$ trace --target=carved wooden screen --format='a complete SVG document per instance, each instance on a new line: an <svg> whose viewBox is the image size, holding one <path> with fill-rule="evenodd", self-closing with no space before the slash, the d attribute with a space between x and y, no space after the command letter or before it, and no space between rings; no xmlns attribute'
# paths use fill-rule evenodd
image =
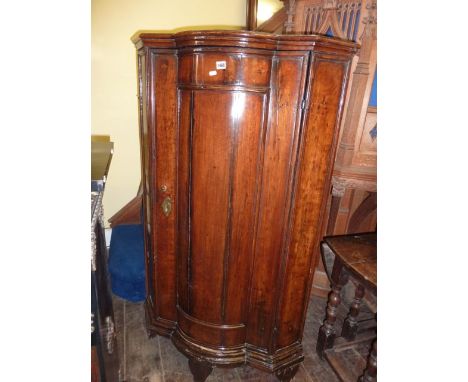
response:
<svg viewBox="0 0 468 382"><path fill-rule="evenodd" d="M336 37L356 41L361 13L362 1L351 0L332 1L314 0L316 1L290 1L290 7L293 3L297 3L294 13L295 13L294 27L291 22L286 25L286 33L300 30L301 33L308 34L316 33L321 34L331 34Z"/></svg>

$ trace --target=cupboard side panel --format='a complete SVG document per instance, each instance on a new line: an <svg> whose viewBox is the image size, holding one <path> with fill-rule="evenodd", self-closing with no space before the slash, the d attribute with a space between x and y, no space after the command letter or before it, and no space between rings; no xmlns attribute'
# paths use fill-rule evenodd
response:
<svg viewBox="0 0 468 382"><path fill-rule="evenodd" d="M294 205L291 224L290 241L288 246L284 285L279 304L280 308L278 322L277 348L282 348L295 342L300 341L307 305L311 274L316 261L313 257L314 247L317 243L321 218L323 214L325 195L329 188L330 175L333 162L340 116L348 70L348 62L325 60L316 57L313 67L308 109L301 137L300 154L296 177L296 188L293 198Z"/></svg>
<svg viewBox="0 0 468 382"><path fill-rule="evenodd" d="M146 304L154 311L154 275L155 267L151 239L151 225L152 221L151 216L152 201L151 194L151 187L152 181L150 175L151 171L150 166L150 153L152 150L151 142L149 138L148 126L147 97L147 51L144 49L138 51L137 55L138 71L138 87L139 119L140 150L141 170L141 175L143 191L142 205L144 213L143 223L144 225L144 244L145 258L146 280Z"/></svg>
<svg viewBox="0 0 468 382"><path fill-rule="evenodd" d="M152 133L151 139L154 149L151 153L153 183L151 185L153 193L152 219L152 238L155 260L155 304L157 305L158 317L167 320L176 321L176 214L177 209L176 196L176 182L177 178L176 169L177 121L177 56L171 51L151 50L151 73L149 95L149 121ZM163 212L161 206L166 196L171 199L172 211L167 217ZM164 185L167 191L160 191Z"/></svg>

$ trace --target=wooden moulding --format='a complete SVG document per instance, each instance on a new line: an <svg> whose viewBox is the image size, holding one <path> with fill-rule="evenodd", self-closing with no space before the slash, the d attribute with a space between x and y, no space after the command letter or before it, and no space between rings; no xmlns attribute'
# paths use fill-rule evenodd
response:
<svg viewBox="0 0 468 382"><path fill-rule="evenodd" d="M348 55L357 53L359 49L359 45L353 42L343 39L331 38L321 35L316 34L304 35L284 35L259 32L209 30L211 31L191 31L172 34L148 33L149 32L137 33L131 38L137 49L144 47L153 48L177 48L193 46L233 46L241 48L253 48L275 50L311 50L316 46L318 50L329 50L335 54L342 53Z"/></svg>
<svg viewBox="0 0 468 382"><path fill-rule="evenodd" d="M279 350L274 354L268 354L264 349L248 344L247 346L241 345L229 347L221 346L215 348L211 346L203 346L197 341L186 334L182 330L176 329L170 337L175 346L186 356L195 358L202 357L214 365L222 367L235 367L243 364L247 364L266 372L273 373L279 370L298 364L304 360L302 345L299 342Z"/></svg>

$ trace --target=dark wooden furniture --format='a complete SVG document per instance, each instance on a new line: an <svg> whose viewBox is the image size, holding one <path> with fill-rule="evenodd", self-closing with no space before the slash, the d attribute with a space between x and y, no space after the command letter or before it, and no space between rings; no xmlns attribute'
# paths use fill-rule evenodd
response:
<svg viewBox="0 0 468 382"><path fill-rule="evenodd" d="M322 252L324 256L324 262L328 263L331 256L335 257L331 276L332 284L332 290L329 296L325 320L319 330L316 350L321 358L325 357L343 382L355 382L360 375L353 375L349 368L341 367L340 350L345 347L356 346L375 337L365 374L358 381L376 381L377 361L376 326L369 326L367 321L364 327L360 328L358 318L363 298L366 294L377 295L377 262L376 233L348 235L329 237L325 238L322 244ZM354 298L351 304L349 312L343 323L341 337L336 339L336 331L335 326L338 308L342 300L341 295L342 289L351 279L356 285ZM360 331L358 337L358 329L365 329Z"/></svg>
<svg viewBox="0 0 468 382"><path fill-rule="evenodd" d="M116 342L113 310L107 265L107 251L104 230L102 200L106 180L113 152L113 142L101 141L92 141L91 160L92 167L91 180L91 285L91 377L92 382L119 381L119 355Z"/></svg>
<svg viewBox="0 0 468 382"><path fill-rule="evenodd" d="M140 127L147 278L147 327L151 333L170 336L178 349L189 357L189 365L197 381L203 381L215 366L232 367L246 363L276 375L282 381L291 380L303 358L301 340L314 267L318 259L312 255L320 239L319 232L326 197L329 192L331 172L350 64L357 47L354 43L317 36L288 36L236 31L198 31L173 34L140 33L133 38L138 52Z"/></svg>
<svg viewBox="0 0 468 382"><path fill-rule="evenodd" d="M336 157L332 178L332 189L324 217L323 235L336 235L372 231L376 230L377 204L377 107L370 104L371 92L377 68L377 0L283 0L284 7L280 9L268 20L262 23L257 20L257 11L266 0L247 0L246 8L247 12L246 27L251 30L276 33L295 34L331 34L336 37L358 42L361 46L359 53L353 60L349 77L349 84L344 104ZM138 195L109 220L112 225L138 223L142 197ZM313 279L312 294L325 297L331 289L322 264L318 262Z"/></svg>

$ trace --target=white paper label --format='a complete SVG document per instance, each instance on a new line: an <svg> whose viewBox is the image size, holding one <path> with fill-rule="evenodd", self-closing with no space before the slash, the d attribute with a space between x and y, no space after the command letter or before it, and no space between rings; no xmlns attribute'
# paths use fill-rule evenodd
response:
<svg viewBox="0 0 468 382"><path fill-rule="evenodd" d="M215 70L211 70L213 71L209 71L209 76L213 76L217 75L217 71Z"/></svg>
<svg viewBox="0 0 468 382"><path fill-rule="evenodd" d="M226 69L226 61L216 61L216 69Z"/></svg>

